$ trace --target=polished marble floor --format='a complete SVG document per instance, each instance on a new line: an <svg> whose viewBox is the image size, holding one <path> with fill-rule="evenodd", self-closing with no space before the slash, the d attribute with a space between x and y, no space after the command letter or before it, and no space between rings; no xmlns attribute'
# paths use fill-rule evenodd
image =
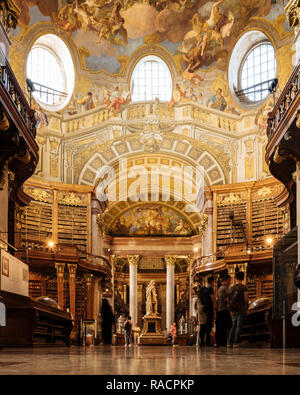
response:
<svg viewBox="0 0 300 395"><path fill-rule="evenodd" d="M61 374L128 374L132 375L141 374L238 374L300 374L300 349L290 349L286 350L263 348L243 348L235 349L217 348L199 349L194 346L178 347L149 346L128 348L112 346L86 347L73 347L67 348L0 349L0 374L52 374L56 375Z"/></svg>

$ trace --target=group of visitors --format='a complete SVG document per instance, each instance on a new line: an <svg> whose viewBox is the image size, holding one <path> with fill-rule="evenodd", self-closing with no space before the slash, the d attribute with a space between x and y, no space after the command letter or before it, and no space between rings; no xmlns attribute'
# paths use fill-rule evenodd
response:
<svg viewBox="0 0 300 395"><path fill-rule="evenodd" d="M131 316L128 316L125 321L124 326L124 327L125 347L129 346L130 348L132 344L137 345L138 343L138 338L140 334L141 330L137 323L133 326L133 324L131 320Z"/></svg>
<svg viewBox="0 0 300 395"><path fill-rule="evenodd" d="M195 307L197 311L197 315L199 327L196 344L202 346L210 346L239 347L240 341L240 337L244 321L245 320L248 307L248 292L247 287L243 284L244 276L244 272L237 272L235 278L235 283L230 288L230 282L231 278L227 275L222 278L221 282L222 284L218 290L217 295L214 295L214 277L208 277L206 286L202 286L199 291ZM213 344L212 334L212 330L214 318L216 318L215 344Z"/></svg>
<svg viewBox="0 0 300 395"><path fill-rule="evenodd" d="M241 333L248 307L248 292L247 287L243 284L244 276L244 272L237 272L235 278L235 283L230 287L231 278L227 275L221 279L221 284L215 296L214 291L214 278L210 276L207 280L207 284L199 289L195 308L197 311L198 330L196 344L202 346L208 346L239 347ZM112 326L115 320L112 310L107 299L103 299L101 311L102 323L102 338L104 346L112 343ZM134 344L137 345L141 330L137 324L133 324L129 315L123 324L125 343L125 347L130 347ZM174 347L176 342L177 334L176 323L174 322L169 330L169 341ZM214 340L212 331L214 319L216 323L215 339Z"/></svg>

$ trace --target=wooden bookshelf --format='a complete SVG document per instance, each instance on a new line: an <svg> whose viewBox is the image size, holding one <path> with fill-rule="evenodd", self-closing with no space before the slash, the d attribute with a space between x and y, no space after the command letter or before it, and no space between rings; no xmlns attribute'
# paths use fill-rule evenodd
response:
<svg viewBox="0 0 300 395"><path fill-rule="evenodd" d="M58 204L58 242L64 244L69 244L76 245L81 253L80 254L81 257L85 256L87 248L87 208L85 207L68 206L60 204Z"/></svg>
<svg viewBox="0 0 300 395"><path fill-rule="evenodd" d="M231 219L229 217L230 212L234 212L234 220L241 220L243 223L246 230L246 202L236 205L231 205L223 207L218 205L217 212L217 248L223 247L234 244L243 243L245 242L244 235L241 228L237 227L233 227Z"/></svg>
<svg viewBox="0 0 300 395"><path fill-rule="evenodd" d="M48 236L52 234L52 204L33 200L28 207L24 210L24 215L22 227L22 238L26 240L31 240L41 242L45 242Z"/></svg>
<svg viewBox="0 0 300 395"><path fill-rule="evenodd" d="M257 242L264 241L266 236L271 235L277 235L279 236L283 234L283 217L280 208L277 207L272 197L268 199L260 200L256 200L252 201L252 241Z"/></svg>

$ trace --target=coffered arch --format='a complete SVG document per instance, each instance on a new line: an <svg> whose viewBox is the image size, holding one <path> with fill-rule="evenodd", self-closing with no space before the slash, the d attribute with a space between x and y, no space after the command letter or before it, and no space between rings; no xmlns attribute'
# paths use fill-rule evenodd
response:
<svg viewBox="0 0 300 395"><path fill-rule="evenodd" d="M97 173L99 169L104 166L111 166L117 170L120 159L126 158L128 162L133 162L137 165L142 165L149 166L153 165L184 166L203 167L205 183L207 185L213 185L224 184L228 182L230 169L229 160L225 153L208 144L202 143L198 141L191 141L192 139L173 133L164 133L159 150L156 152L146 152L144 147L138 135L123 136L123 137L104 144L100 144L94 147L85 155L87 159L79 174L78 180L74 180L83 185L95 185L97 182Z"/></svg>

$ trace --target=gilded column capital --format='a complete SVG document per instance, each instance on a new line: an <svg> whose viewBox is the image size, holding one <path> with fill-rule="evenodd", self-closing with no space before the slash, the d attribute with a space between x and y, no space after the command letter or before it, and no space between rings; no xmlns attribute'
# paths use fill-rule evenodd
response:
<svg viewBox="0 0 300 395"><path fill-rule="evenodd" d="M69 275L71 277L75 277L77 268L77 264L68 264L67 267L68 265Z"/></svg>
<svg viewBox="0 0 300 395"><path fill-rule="evenodd" d="M84 279L87 286L91 285L93 277L94 277L94 275L90 273L86 274L84 274Z"/></svg>
<svg viewBox="0 0 300 395"><path fill-rule="evenodd" d="M176 255L166 255L165 257L165 261L167 266L174 266L176 261L177 257Z"/></svg>
<svg viewBox="0 0 300 395"><path fill-rule="evenodd" d="M139 262L139 258L140 259L139 255L127 255L127 257L129 265L133 265L137 266Z"/></svg>
<svg viewBox="0 0 300 395"><path fill-rule="evenodd" d="M244 264L239 264L237 265L240 272L241 271L246 272L248 264L249 263L242 263Z"/></svg>
<svg viewBox="0 0 300 395"><path fill-rule="evenodd" d="M55 263L55 267L57 271L57 277L62 277L64 276L64 272L65 264L63 263Z"/></svg>
<svg viewBox="0 0 300 395"><path fill-rule="evenodd" d="M227 265L228 274L230 275L234 275L235 274L236 264L230 264L232 265Z"/></svg>

